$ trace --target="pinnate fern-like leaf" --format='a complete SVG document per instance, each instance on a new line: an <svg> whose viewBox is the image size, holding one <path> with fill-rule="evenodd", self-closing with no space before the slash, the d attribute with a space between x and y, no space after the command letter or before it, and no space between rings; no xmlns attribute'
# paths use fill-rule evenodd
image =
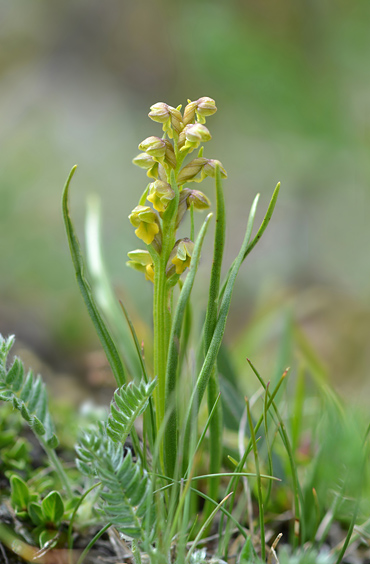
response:
<svg viewBox="0 0 370 564"><path fill-rule="evenodd" d="M147 384L143 380L138 386L132 382L117 389L110 407L110 414L107 425L107 433L114 442L118 441L124 443L137 417L143 413L148 405L149 399L156 385L156 379Z"/></svg>
<svg viewBox="0 0 370 564"><path fill-rule="evenodd" d="M150 479L147 472L142 468L139 461L133 462L131 452L120 443L114 442L101 424L94 432L85 433L76 449L78 456L76 463L80 471L89 476L94 476L102 482L103 488L100 498L99 512L119 530L129 538L142 539L147 536L147 531L152 532L155 521L154 506L152 502L152 488Z"/></svg>
<svg viewBox="0 0 370 564"><path fill-rule="evenodd" d="M50 448L55 448L58 443L57 437L54 433L54 427L48 409L47 395L45 385L40 376L35 377L30 370L26 376L23 364L16 356L8 370L7 363L9 353L14 341L14 337L12 336L5 340L0 333L0 400L11 402L30 426L36 435L46 443Z"/></svg>

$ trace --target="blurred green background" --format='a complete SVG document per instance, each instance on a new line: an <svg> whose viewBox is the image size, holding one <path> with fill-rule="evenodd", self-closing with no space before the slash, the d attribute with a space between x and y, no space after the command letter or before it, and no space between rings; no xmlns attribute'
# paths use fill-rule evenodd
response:
<svg viewBox="0 0 370 564"><path fill-rule="evenodd" d="M255 193L261 192L259 220L279 179L283 185L275 215L263 239L242 270L235 293L226 340L242 356L267 358L279 340L287 315L294 318L317 350L333 381L345 393L356 387L364 395L366 369L370 364L370 291L369 228L370 194L370 1L322 0L232 0L224 1L88 0L13 0L0 2L0 333L14 332L57 370L68 370L68 360L98 346L75 282L63 227L60 202L63 185L71 166L80 165L72 186L71 211L82 240L86 197L95 192L102 198L104 249L107 265L117 292L127 303L134 318L139 314L150 324L151 287L125 265L127 251L139 246L127 217L146 185L146 175L131 164L139 142L149 135L160 135L160 126L146 118L151 104L162 100L174 106L204 95L215 98L219 111L206 122L214 138L206 146L206 156L221 160L229 175L225 185L228 214L227 266L232 261L242 240L246 218ZM209 260L205 250L200 276L207 277ZM195 292L201 300L205 284L199 280ZM213 186L208 179L204 189L212 200Z"/></svg>

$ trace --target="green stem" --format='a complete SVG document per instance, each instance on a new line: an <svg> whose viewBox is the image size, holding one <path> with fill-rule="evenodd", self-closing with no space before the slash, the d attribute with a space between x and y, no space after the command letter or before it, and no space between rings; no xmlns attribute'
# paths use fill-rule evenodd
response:
<svg viewBox="0 0 370 564"><path fill-rule="evenodd" d="M97 541L112 525L112 523L109 523L103 527L93 538L88 544L81 554L76 564L82 564L85 558L92 547Z"/></svg>
<svg viewBox="0 0 370 564"><path fill-rule="evenodd" d="M158 380L158 383L155 394L156 408L156 423L158 432L162 424L165 415L166 405L166 370L169 340L171 328L170 291L167 285L166 268L169 257L175 242L176 219L177 215L179 196L179 192L174 171L171 171L171 185L175 193L175 197L172 201L163 215L162 222L162 247L160 255L155 265L153 314L154 320L154 373ZM163 445L161 451L161 460L163 465Z"/></svg>
<svg viewBox="0 0 370 564"><path fill-rule="evenodd" d="M164 417L165 409L165 378L166 356L166 341L165 320L166 314L165 310L166 306L166 283L165 272L163 266L163 259L159 263L159 268L155 275L154 286L154 373L158 380L156 392L156 413L157 431L159 429Z"/></svg>
<svg viewBox="0 0 370 564"><path fill-rule="evenodd" d="M207 310L204 334L204 342L205 354L207 354L216 325L219 304L218 299L220 284L222 262L225 243L226 223L225 207L221 175L219 166L216 166L216 224L214 240L214 251ZM210 473L216 474L220 472L222 457L222 433L223 425L222 408L221 403L218 403L213 417L210 424L210 458L209 469ZM207 392L208 411L211 412L220 392L220 388L218 378L217 359L210 375ZM217 501L219 491L219 480L211 480L209 484L209 496ZM205 503L204 518L207 519L213 508L209 503Z"/></svg>
<svg viewBox="0 0 370 564"><path fill-rule="evenodd" d="M72 500L73 494L70 482L68 477L54 449L52 449L48 446L47 446L46 442L39 438L43 448L45 451L66 492L69 498Z"/></svg>
<svg viewBox="0 0 370 564"><path fill-rule="evenodd" d="M255 433L254 432L254 428L250 410L249 400L246 398L247 413L251 436L252 445L254 454L256 470L257 480L257 493L259 509L260 532L261 542L261 557L262 561L265 561L266 551L265 539L264 516L264 506L263 499L261 478L259 464L259 459Z"/></svg>
<svg viewBox="0 0 370 564"><path fill-rule="evenodd" d="M300 538L303 543L305 540L305 525L304 514L301 510L301 507L304 507L303 495L301 489L298 477L297 467L294 458L294 456L290 441L283 421L275 401L272 401L271 404L274 411L279 422L278 430L288 455L291 468L293 487L294 501L295 523L293 541L294 548L298 546ZM250 360L246 359L248 363L269 397L270 397L267 386L262 378Z"/></svg>
<svg viewBox="0 0 370 564"><path fill-rule="evenodd" d="M171 411L165 431L166 469L166 473L172 477L175 471L176 461L178 430L178 422L176 401L179 399L176 397L179 354L178 345L180 341L184 314L190 295L199 263L200 255L202 246L209 222L213 214L209 214L206 219L200 231L195 244L189 270L181 291L177 304L172 324L166 371L166 400ZM189 443L187 443L185 448L189 449Z"/></svg>
<svg viewBox="0 0 370 564"><path fill-rule="evenodd" d="M73 547L73 541L72 534L74 521L77 514L77 512L81 505L83 501L91 491L92 491L97 487L101 485L101 482L98 482L91 487L83 493L83 494L78 501L75 507L70 520L68 528L67 537L67 544L70 551Z"/></svg>

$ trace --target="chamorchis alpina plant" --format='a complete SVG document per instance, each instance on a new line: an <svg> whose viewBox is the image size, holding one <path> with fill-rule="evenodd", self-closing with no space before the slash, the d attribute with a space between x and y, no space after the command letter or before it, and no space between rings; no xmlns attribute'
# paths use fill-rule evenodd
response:
<svg viewBox="0 0 370 564"><path fill-rule="evenodd" d="M136 333L125 305L121 304L129 328L136 355L136 364L121 357L120 350L101 312L86 276L80 245L69 214L68 199L71 180L77 167L72 168L63 193L63 212L68 240L78 285L118 385L111 404L109 417L93 429L85 430L77 446L77 468L86 481L82 493L64 469L55 451L58 441L48 408L45 387L40 378L24 374L22 363L17 358L8 370L6 361L14 339L1 340L1 399L11 402L33 429L58 477L64 500L55 489L44 499L32 493L20 477L12 477L14 507L20 516L42 529L37 541L48 550L59 543L55 531L63 518L69 521L67 540L69 549L73 548L73 531L80 510L90 492L99 488L92 517L103 526L78 558L80 564L93 544L112 525L131 543L132 556L138 563L144 553L154 562L190 562L199 560L198 543L211 526L216 513L222 511L228 527L232 523L247 540L247 531L224 506L234 490L220 488L221 476L231 479L230 485L235 490L240 477L249 475L244 469L245 456L232 472L221 473L223 449L223 428L217 365L217 358L224 333L234 285L239 268L261 237L272 215L279 191L277 186L262 224L252 239L252 229L259 196L253 201L240 251L222 281L221 270L225 240L225 209L222 182L228 175L220 161L205 157L203 145L212 138L205 121L217 112L214 99L203 97L187 103L183 111L161 102L152 106L148 117L162 125L163 136L150 136L139 144L140 154L133 159L133 163L146 171L149 182L128 218L143 246L128 252L128 265L143 274L153 289L153 363L144 358ZM196 187L208 176L215 180L215 220L214 249L207 306L201 335L197 337L198 349L196 362L190 362L188 353L192 348L192 318L190 296L199 264L202 246L214 213L209 213L196 234L194 213L211 208L210 199ZM198 467L205 440L208 441L208 490L197 489ZM199 427L199 416L205 394L207 398L208 414L205 425ZM187 215L190 219L188 237L178 237L178 230ZM46 537L42 526L49 519L54 528ZM134 423L143 415L142 433L140 438ZM125 446L130 434L131 451Z"/></svg>
<svg viewBox="0 0 370 564"><path fill-rule="evenodd" d="M271 385L265 383L251 361L247 360L260 385L258 396L264 405L257 416L252 398L243 400L230 378L223 395L218 362L236 278L240 267L261 238L271 218L281 185L277 185L259 230L252 236L259 195L252 203L239 252L222 280L226 222L223 182L228 176L220 161L205 156L204 145L212 138L206 120L216 114L216 102L207 96L175 108L161 101L150 108L149 117L162 126L162 134L149 136L139 144L140 153L132 161L147 173L146 189L138 191L138 200L129 217L141 247L128 251L128 265L147 280L147 290L153 294L153 342L145 356L127 308L113 295L100 253L98 223L95 212L88 218L87 255L96 257L88 282L82 252L69 212L69 189L76 167L70 172L63 194L63 213L69 246L78 285L117 383L107 416L91 427L84 427L76 447L77 476L65 468L58 455L58 435L41 378L25 372L22 362L17 358L9 365L8 358L14 339L0 337L0 399L10 403L31 428L47 455L53 478L45 492L34 478L27 480L14 472L14 452L18 452L13 434L3 438L11 442L9 461L11 501L15 517L23 522L42 551L23 544L14 545L14 534L0 524L0 542L19 547L18 555L41 559L54 548L65 549L66 564L83 564L90 550L107 530L116 531L115 543L126 552L125 561L139 563L184 564L228 561L229 557L239 564L279 563L276 548L280 535L268 547L265 529L265 512L277 480L273 475L273 449L278 436L285 456L278 452L279 465L292 478L288 504L292 549L318 538L311 514L311 484L305 493L300 483L295 455L298 431L293 430L293 444L280 411L278 397L287 371ZM214 242L207 303L196 309L204 313L199 334L193 320L191 297L207 229L214 222ZM315 562L339 563L353 531L354 520L345 542L333 556L320 549L329 531L325 515L318 547L312 542L308 550L291 551L283 548L281 563ZM238 448L224 445L224 412L237 412ZM75 552L75 539L87 524L95 530L82 552ZM208 177L214 180L214 195L209 197L197 188ZM199 546L210 531L215 532L211 554ZM197 231L196 211L208 213ZM292 416L293 423L301 420L301 413ZM114 326L124 321L125 331ZM25 464L18 466L25 478ZM234 554L229 553L232 538Z"/></svg>
<svg viewBox="0 0 370 564"><path fill-rule="evenodd" d="M186 540L197 532L197 540L209 529L216 512L221 509L230 520L234 518L222 506L231 493L220 500L220 485L223 448L223 428L217 365L217 359L224 333L236 277L241 265L262 236L272 215L281 185L276 187L262 224L252 239L252 231L259 195L255 199L251 208L242 245L225 278L220 280L225 240L225 207L222 182L228 175L220 161L205 157L203 145L212 138L205 121L217 111L215 101L207 96L194 101L189 100L183 111L161 102L152 106L148 117L162 125L163 136L149 136L139 144L140 154L133 159L134 164L145 170L150 181L128 217L143 247L128 252L128 265L143 274L153 288L153 352L152 367L143 357L136 334L125 306L121 304L131 330L139 361L139 373L128 374L125 359L121 359L118 349L96 305L91 288L84 275L84 265L78 241L69 215L68 200L69 187L75 168L71 172L64 191L63 206L67 234L79 286L119 386L112 403L110 417L95 436L84 436L78 449L78 465L81 471L96 475L111 493L102 493L105 514L124 532L126 515L122 508L122 497L117 493L125 488L117 482L120 471L115 472L116 490L105 481L101 464L113 460L119 467L129 463L122 460L122 445L130 432L136 456L135 475L145 475L145 488L141 487L135 510L136 537L141 538L149 555L154 551L147 544L157 537L156 551L168 555L174 539L179 534L178 552L184 559ZM203 242L213 214L207 215L199 231L195 233L194 212L210 209L211 202L205 194L196 188L207 176L215 180L215 225L213 258L204 324L198 341L201 345L196 369L189 361L187 353L191 348L191 308L190 297L199 263ZM201 447L208 430L209 471L208 492L195 492L192 482ZM144 411L143 444L139 441L134 425L135 418ZM199 431L198 418L206 394L208 415L205 427ZM190 218L189 237L178 237L177 232L187 214ZM232 474L235 488L244 470L244 459ZM198 525L194 519L200 496L206 499ZM185 558L190 559L196 543ZM133 397L132 404L128 399L129 390ZM151 455L149 460L146 454L147 446ZM154 507L149 500L154 496Z"/></svg>

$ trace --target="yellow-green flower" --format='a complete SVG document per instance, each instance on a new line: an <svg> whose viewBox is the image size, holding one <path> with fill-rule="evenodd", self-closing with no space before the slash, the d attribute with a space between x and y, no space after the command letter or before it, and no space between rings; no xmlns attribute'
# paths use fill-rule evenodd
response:
<svg viewBox="0 0 370 564"><path fill-rule="evenodd" d="M169 278L175 273L179 275L183 273L186 268L190 266L191 259L193 252L194 247L194 243L188 238L184 238L177 241L170 255L167 265L166 273Z"/></svg>
<svg viewBox="0 0 370 564"><path fill-rule="evenodd" d="M141 239L148 245L152 243L155 237L159 232L159 224L157 214L148 206L142 206L140 205L135 207L131 214L129 215L129 219L133 226L136 227L135 233L137 237Z"/></svg>
<svg viewBox="0 0 370 564"><path fill-rule="evenodd" d="M182 185L186 182L197 181L195 178L202 170L204 166L207 162L207 159L203 157L199 157L190 161L187 165L182 168L179 173L177 179L178 185Z"/></svg>
<svg viewBox="0 0 370 564"><path fill-rule="evenodd" d="M143 169L147 170L147 176L151 178L158 178L158 172L159 164L153 157L146 153L140 153L133 159L132 163Z"/></svg>
<svg viewBox="0 0 370 564"><path fill-rule="evenodd" d="M202 124L206 122L205 117L212 115L217 111L217 108L214 100L208 97L202 97L197 100L196 112L197 116L198 122Z"/></svg>
<svg viewBox="0 0 370 564"><path fill-rule="evenodd" d="M221 177L223 178L227 178L227 173L222 164L219 160L211 159L207 159L207 163L203 166L202 172L201 179L203 179L207 176L214 178L216 173L216 165L218 165L220 169Z"/></svg>
<svg viewBox="0 0 370 564"><path fill-rule="evenodd" d="M171 118L171 125L173 130L178 134L183 130L184 126L183 119L181 113L178 109L171 106L168 106Z"/></svg>
<svg viewBox="0 0 370 564"><path fill-rule="evenodd" d="M140 150L157 159L160 159L164 157L166 150L166 145L165 141L155 136L150 136L141 142L138 147Z"/></svg>
<svg viewBox="0 0 370 564"><path fill-rule="evenodd" d="M169 203L175 196L175 192L171 187L169 183L157 180L150 184L150 190L147 199L152 203L154 208L159 212L164 212L166 209Z"/></svg>
<svg viewBox="0 0 370 564"><path fill-rule="evenodd" d="M217 110L214 100L208 97L202 97L195 101L188 100L188 103L184 110L183 122L185 126L189 124L194 123L196 116L198 123L204 124L206 120L204 119L207 117L214 114Z"/></svg>
<svg viewBox="0 0 370 564"><path fill-rule="evenodd" d="M188 149L192 150L199 147L200 143L205 142L211 139L211 135L207 127L199 123L187 125L181 133L179 137L179 141L180 151Z"/></svg>
<svg viewBox="0 0 370 564"><path fill-rule="evenodd" d="M133 251L128 252L128 256L130 260L126 262L128 266L136 270L144 273L147 280L154 282L154 267L152 257L148 251L138 249Z"/></svg>
<svg viewBox="0 0 370 564"><path fill-rule="evenodd" d="M173 130L178 134L181 132L184 126L181 113L178 109L168 105L167 103L159 102L150 107L151 110L148 115L152 120L163 124L162 127L164 132L171 138L173 137Z"/></svg>
<svg viewBox="0 0 370 564"><path fill-rule="evenodd" d="M210 201L206 195L200 191L196 190L192 190L188 191L190 192L187 199L187 204L189 208L192 202L194 206L194 209L198 210L202 210L207 209L210 207Z"/></svg>
<svg viewBox="0 0 370 564"><path fill-rule="evenodd" d="M206 195L201 192L197 190L192 190L188 188L183 188L179 195L179 202L177 214L176 225L176 229L178 228L186 212L190 207L191 204L193 203L195 210L201 211L210 207L210 202Z"/></svg>
<svg viewBox="0 0 370 564"><path fill-rule="evenodd" d="M195 118L195 114L197 106L197 101L192 101L188 100L188 104L187 105L184 109L183 120L183 122L185 126L194 122Z"/></svg>
<svg viewBox="0 0 370 564"><path fill-rule="evenodd" d="M175 154L174 149L171 143L168 139L165 139L164 141L166 145L165 160L165 162L171 166L172 168L176 168L177 163Z"/></svg>
<svg viewBox="0 0 370 564"><path fill-rule="evenodd" d="M148 115L153 121L165 124L170 118L169 106L165 103L161 102L158 102L150 107L150 111Z"/></svg>

